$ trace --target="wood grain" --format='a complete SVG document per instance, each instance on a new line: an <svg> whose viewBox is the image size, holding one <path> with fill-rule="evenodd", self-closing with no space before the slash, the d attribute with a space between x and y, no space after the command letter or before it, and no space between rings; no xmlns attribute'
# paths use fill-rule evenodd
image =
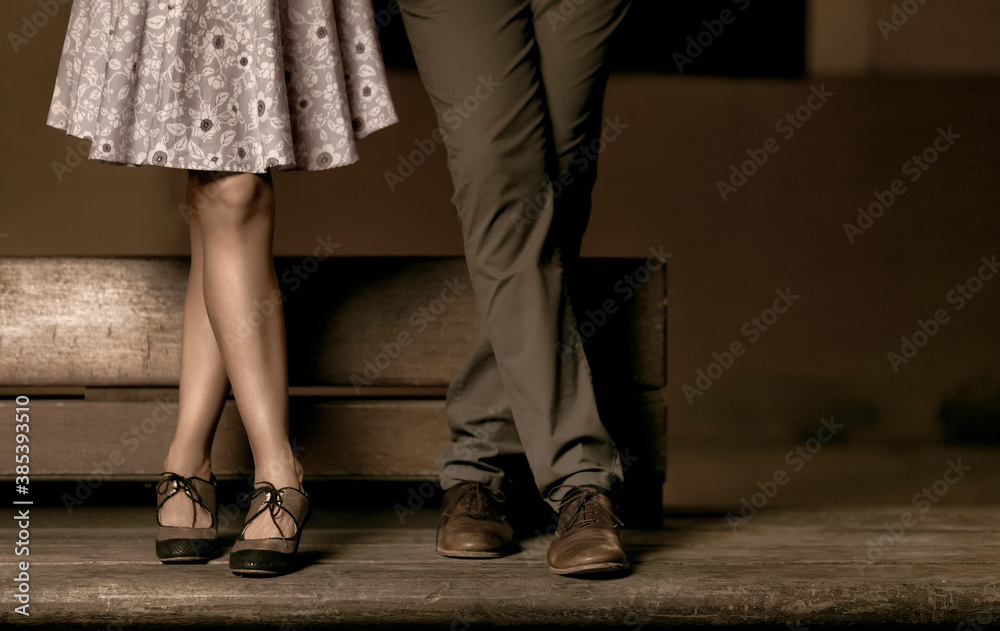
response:
<svg viewBox="0 0 1000 631"><path fill-rule="evenodd" d="M277 258L276 265L281 295L245 315L244 322L249 329L283 303L288 329L290 384L300 386L353 386L360 378L374 386L446 386L467 354L474 300L463 258L332 258L319 262L314 259ZM162 386L177 385L182 308L187 279L188 259L176 257L59 258L51 257L0 258L0 386ZM581 262L578 312L604 322L597 310L610 299L616 311L584 343L597 377L657 389L665 384L665 271L660 267L628 298L619 282L645 265L643 259L591 259Z"/></svg>
<svg viewBox="0 0 1000 631"><path fill-rule="evenodd" d="M449 438L442 407L444 390L467 353L475 301L463 258L280 258L275 260L281 293L245 315L243 333L283 309L287 326L293 445L310 477L366 477L384 479L436 479L435 459ZM180 334L189 260L177 257L55 258L0 258L0 387L10 394L27 387L61 389L63 398L32 398L31 475L36 479L147 479L159 472L175 425ZM665 270L647 273L644 259L595 259L582 261L577 278L578 318L604 421L618 444L629 481L629 506L654 519L660 514L665 464L665 411L659 389L665 382ZM231 400L224 411L212 457L217 476L242 476L252 472L252 459L235 404ZM10 401L0 404L1 427L13 424ZM0 464L0 477L12 477L14 463Z"/></svg>
<svg viewBox="0 0 1000 631"><path fill-rule="evenodd" d="M634 568L631 575L611 581L574 580L550 575L545 562L548 537L522 539L520 552L495 560L454 560L434 554L434 527L359 525L348 509L320 512L302 537L304 567L296 573L268 581L238 580L230 574L224 557L201 567L164 567L153 557L153 509L120 509L118 520L103 527L73 527L61 507L42 514L32 537L33 597L39 616L18 621L7 607L0 614L3 623L90 624L93 629L115 624L160 628L361 628L395 624L395 628L573 628L665 629L746 626L761 628L844 628L851 625L954 629L998 620L1000 593L996 579L996 552L1000 534L1000 516L991 509L937 505L878 562L859 571L854 559L865 554L867 540L882 533L882 524L907 507L840 511L775 511L757 518L735 536L721 515L669 518L661 531L625 530L623 538ZM3 598L9 603L12 582L3 581ZM5 575L11 575L9 556L2 561ZM233 538L237 523L223 532ZM0 531L8 541L13 534L9 529Z"/></svg>
<svg viewBox="0 0 1000 631"><path fill-rule="evenodd" d="M291 442L310 477L358 476L384 478L436 478L435 459L449 439L442 399L334 399L308 397L291 399ZM177 407L176 390L163 389L154 400L138 401L34 400L30 407L31 473L35 479L149 479L159 473L176 425ZM633 476L662 481L664 473L664 407L657 393L638 393L630 399L619 400L618 410L627 415L628 422L610 426ZM229 399L223 412L212 455L214 472L220 476L243 476L253 471L252 457L236 404ZM13 401L0 401L0 432L14 435ZM0 462L0 476L14 476L13 458Z"/></svg>

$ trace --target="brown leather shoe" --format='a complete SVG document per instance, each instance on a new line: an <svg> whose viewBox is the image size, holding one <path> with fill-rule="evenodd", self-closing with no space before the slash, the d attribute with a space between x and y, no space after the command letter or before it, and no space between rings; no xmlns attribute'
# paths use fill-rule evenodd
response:
<svg viewBox="0 0 1000 631"><path fill-rule="evenodd" d="M620 540L619 526L623 525L615 512L615 506L610 498L593 487L579 486L571 489L562 499L559 511L559 520L555 536L549 547L547 558L551 571L561 575L574 575L610 572L623 572L630 568Z"/></svg>
<svg viewBox="0 0 1000 631"><path fill-rule="evenodd" d="M493 491L479 482L462 482L446 491L443 498L442 513L437 532L437 552L444 556L460 558L494 558L503 556L512 552L514 541L513 529L507 521L500 505L503 501L502 494Z"/></svg>

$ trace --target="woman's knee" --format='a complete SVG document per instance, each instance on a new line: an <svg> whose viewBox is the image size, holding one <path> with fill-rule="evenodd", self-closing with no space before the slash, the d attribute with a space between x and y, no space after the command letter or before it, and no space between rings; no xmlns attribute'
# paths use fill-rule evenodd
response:
<svg viewBox="0 0 1000 631"><path fill-rule="evenodd" d="M208 229L215 227L241 227L252 222L262 220L266 221L270 219L269 207L261 203L270 192L270 182L262 176L250 173L233 173L195 172L190 175L194 180L193 202L198 214L199 224Z"/></svg>

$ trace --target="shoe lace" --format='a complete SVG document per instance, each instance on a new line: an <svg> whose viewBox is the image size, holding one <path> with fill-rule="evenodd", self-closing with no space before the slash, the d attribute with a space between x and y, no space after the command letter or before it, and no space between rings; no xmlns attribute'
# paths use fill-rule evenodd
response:
<svg viewBox="0 0 1000 631"><path fill-rule="evenodd" d="M192 483L191 479L172 472L164 472L162 477L157 484L156 489L157 493L161 494L166 496L159 506L161 506L169 499L179 492L183 493L196 504L208 510L201 498L200 494ZM194 528L197 520L197 511L192 511L192 528ZM172 483L174 486L174 493L167 494L171 489Z"/></svg>
<svg viewBox="0 0 1000 631"><path fill-rule="evenodd" d="M478 482L471 482L470 487L464 498L463 508L470 517L477 518L482 518L490 516L490 505L487 498L492 499L497 502L505 502L505 495L499 490L494 490Z"/></svg>
<svg viewBox="0 0 1000 631"><path fill-rule="evenodd" d="M571 503L576 502L565 523L565 529L580 528L597 523L597 509L601 510L607 515L619 526L625 526L613 511L609 511L604 505L597 501L597 497L602 494L594 487L584 486L560 485L552 488L549 494L551 498L557 489L565 488L570 489L560 500L560 512Z"/></svg>
<svg viewBox="0 0 1000 631"><path fill-rule="evenodd" d="M276 519L282 509L289 514L294 522L296 521L294 517L288 509L283 506L282 496L274 486L268 482L261 482L248 494L248 498L251 503L258 497L262 495L266 495L263 505L254 516L255 518L266 510L271 518L273 524L278 530L283 542L287 546L287 538L283 530Z"/></svg>

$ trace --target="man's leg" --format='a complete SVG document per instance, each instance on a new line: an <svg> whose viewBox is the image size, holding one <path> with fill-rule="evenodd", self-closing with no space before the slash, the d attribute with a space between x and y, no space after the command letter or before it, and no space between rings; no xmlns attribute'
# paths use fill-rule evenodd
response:
<svg viewBox="0 0 1000 631"><path fill-rule="evenodd" d="M477 308L474 317L470 352L465 362L450 383L446 397L445 412L452 438L436 462L441 473L442 488L448 489L460 481L479 481L495 491L499 491L504 472L490 460L497 456L516 454L523 454L524 450L511 414L511 410L488 335L482 309Z"/></svg>
<svg viewBox="0 0 1000 631"><path fill-rule="evenodd" d="M558 167L560 188L555 200L556 230L560 236L567 279L573 281L581 240L589 219L592 190L596 179L598 155L607 147L612 135L602 139L602 105L608 73L607 65L610 40L630 5L630 0L613 0L570 4L557 0L532 0L535 31L551 129ZM614 496L579 484L572 475L567 481L570 485L549 497L561 500L557 528L547 554L550 569L557 574L574 575L626 570L629 565L620 541ZM572 346L572 351L584 356L582 344Z"/></svg>
<svg viewBox="0 0 1000 631"><path fill-rule="evenodd" d="M444 130L469 267L483 329L495 356L500 380L537 486L544 496L558 484L592 484L609 489L621 480L621 468L614 446L598 417L586 357L581 353L565 352L575 337L576 324L564 282L559 239L552 229L555 208L550 181L558 170L539 67L539 51L533 37L534 17L528 0L511 0L469 3L456 0L402 0L400 4L420 71ZM471 442L470 458L447 461L446 487L464 479L482 480L484 469L476 465L477 458L494 454L497 440L481 434ZM480 404L469 398L472 413L464 421L458 418L456 436L476 436L476 431L463 429L462 423L504 416L490 411L491 402ZM466 397L471 390L469 382L453 384L452 394ZM502 395L490 397L500 411L504 410Z"/></svg>
<svg viewBox="0 0 1000 631"><path fill-rule="evenodd" d="M565 273L571 293L588 280L578 275L576 270L582 239L589 220L592 204L592 192L597 176L598 157L621 131L603 123L603 103L609 72L609 49L614 35L633 0L608 0L575 5L567 11L564 0L531 0L534 19L534 34L539 50L540 65L558 171L555 201L555 230L559 236ZM581 343L570 345L568 352L585 353ZM572 486L575 481L572 477L566 482Z"/></svg>
<svg viewBox="0 0 1000 631"><path fill-rule="evenodd" d="M609 47L614 34L633 0L606 0L572 5L572 11L566 8L565 0L532 0L535 36L539 49L540 65L562 190L556 201L556 210L562 242L563 260L569 275L579 255L580 244L591 213L591 193L596 180L598 156L607 146L608 141L601 138L604 95L608 77ZM608 126L606 136L613 140L620 131Z"/></svg>

